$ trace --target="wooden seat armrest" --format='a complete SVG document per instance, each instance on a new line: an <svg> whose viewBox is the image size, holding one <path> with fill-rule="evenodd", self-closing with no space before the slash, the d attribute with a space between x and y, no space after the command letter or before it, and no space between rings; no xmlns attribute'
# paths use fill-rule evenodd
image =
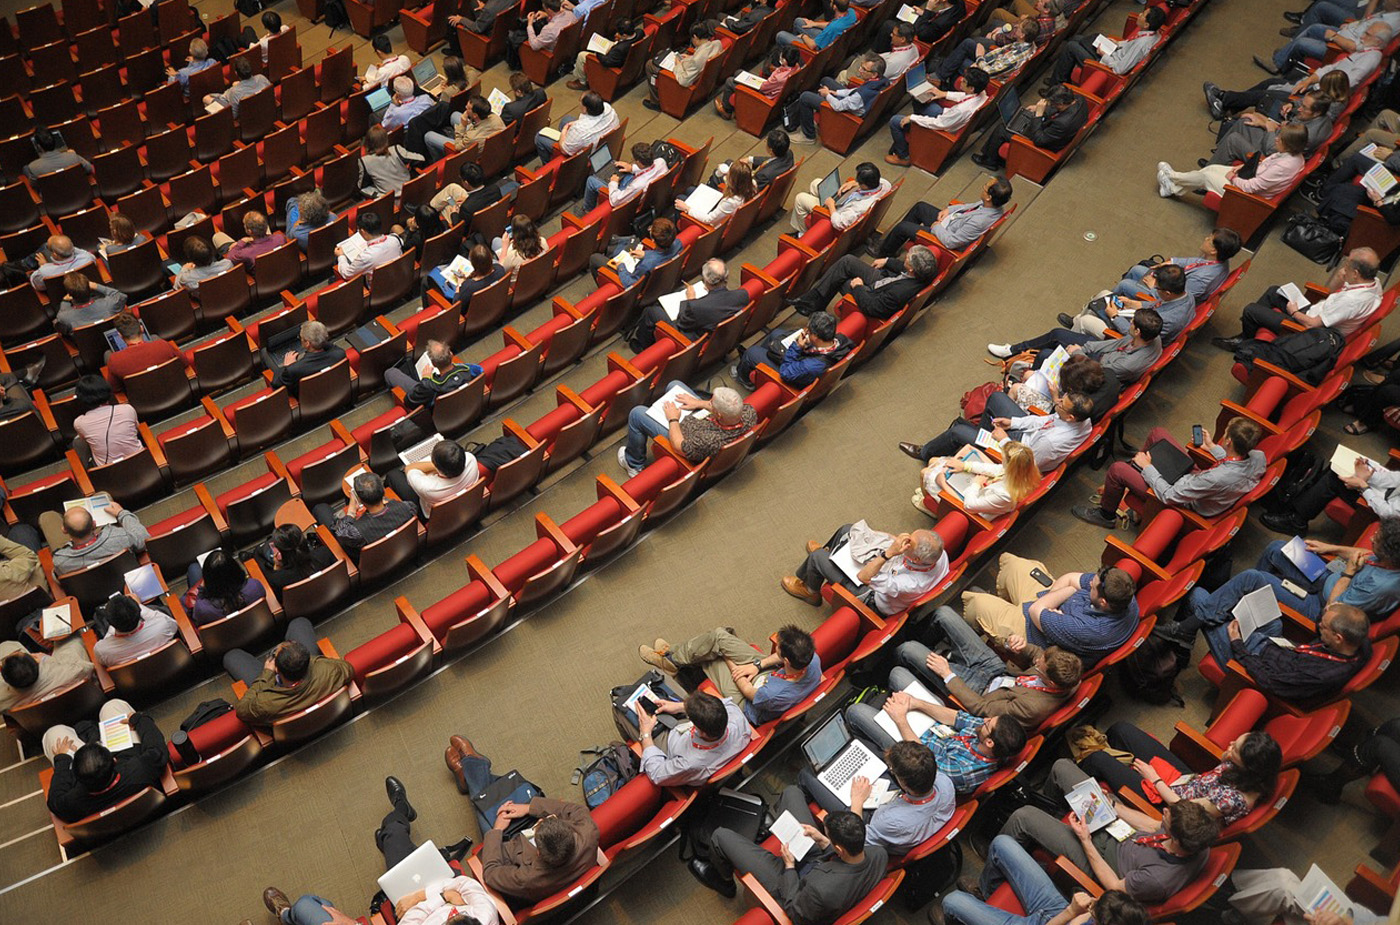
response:
<svg viewBox="0 0 1400 925"><path fill-rule="evenodd" d="M522 166L517 166L515 169L515 176L516 182L523 184L536 178L540 174ZM557 151L557 144L554 149Z"/></svg>
<svg viewBox="0 0 1400 925"><path fill-rule="evenodd" d="M354 438L348 429L339 418L332 418L328 425L334 437L339 440L346 446L356 446L358 445ZM359 452L361 463L366 462L365 455L362 448Z"/></svg>
<svg viewBox="0 0 1400 925"><path fill-rule="evenodd" d="M86 495L94 495L95 491L86 468L74 450L68 450L65 454L66 461L81 491Z"/></svg>
<svg viewBox="0 0 1400 925"><path fill-rule="evenodd" d="M31 395L36 411L41 421L51 434L59 434L59 428L48 400L41 390L35 389Z"/></svg>
<svg viewBox="0 0 1400 925"><path fill-rule="evenodd" d="M336 557L346 563L349 573L354 579L358 574L358 570L354 562L350 559L337 539L329 528L322 524L317 523L315 527L315 531L322 542Z"/></svg>
<svg viewBox="0 0 1400 925"><path fill-rule="evenodd" d="M432 642L437 652L440 648L418 611L411 605L406 596L395 597L394 603L398 617L401 623L405 623L412 627L417 635L425 642Z"/></svg>
<svg viewBox="0 0 1400 925"><path fill-rule="evenodd" d="M1069 886L1072 891L1080 891L1088 893L1094 897L1098 897L1104 892L1103 887L1088 874L1064 856L1058 856L1051 871L1052 878Z"/></svg>
<svg viewBox="0 0 1400 925"><path fill-rule="evenodd" d="M740 876L740 881L743 886L769 915L777 925L792 925L791 921L779 903L761 884L751 873L745 873Z"/></svg>
<svg viewBox="0 0 1400 925"><path fill-rule="evenodd" d="M1116 794L1119 800L1129 805L1130 809L1136 810L1157 820L1161 820L1161 810L1148 801L1142 792L1132 787L1121 787Z"/></svg>
<svg viewBox="0 0 1400 925"><path fill-rule="evenodd" d="M529 340L526 336L513 326L507 325L502 329L502 333L504 346L508 347L513 345L519 347L522 352L528 352L537 346Z"/></svg>
<svg viewBox="0 0 1400 925"><path fill-rule="evenodd" d="M532 450L541 445L539 441L529 434L527 430L512 418L507 418L502 421L503 435L512 436L524 443L528 449Z"/></svg>
<svg viewBox="0 0 1400 925"><path fill-rule="evenodd" d="M874 630L884 629L886 621L871 608L863 602L851 591L842 584L832 584L833 602L839 601L841 605L850 607L855 611L864 623L868 624L869 629Z"/></svg>
<svg viewBox="0 0 1400 925"><path fill-rule="evenodd" d="M1317 634L1318 622L1305 616L1287 604L1280 603L1279 607L1281 612L1285 633L1292 630L1301 634L1303 638L1310 639Z"/></svg>
<svg viewBox="0 0 1400 925"><path fill-rule="evenodd" d="M938 497L941 503L957 510L984 530L993 530L993 524L981 515L968 510L962 498L952 491L946 490L940 490Z"/></svg>
<svg viewBox="0 0 1400 925"><path fill-rule="evenodd" d="M573 552L577 547L553 520L545 512L536 512L536 526L537 538L552 540L563 554L567 555Z"/></svg>
<svg viewBox="0 0 1400 925"><path fill-rule="evenodd" d="M664 456L670 458L685 470L696 470L704 466L704 462L697 464L692 463L678 450L670 443L668 437L659 436L653 439L653 451L658 459Z"/></svg>
<svg viewBox="0 0 1400 925"><path fill-rule="evenodd" d="M340 660L340 656L336 650L332 641L329 638L323 637L318 640L318 649L321 655L327 658Z"/></svg>
<svg viewBox="0 0 1400 925"><path fill-rule="evenodd" d="M620 290L624 290L628 287L624 286L614 267L605 264L596 271L598 280L602 283L610 283L615 286Z"/></svg>
<svg viewBox="0 0 1400 925"><path fill-rule="evenodd" d="M556 388L557 404L561 406L567 404L572 405L583 415L587 415L596 409L574 391L566 385L561 385Z"/></svg>
<svg viewBox="0 0 1400 925"><path fill-rule="evenodd" d="M599 474L597 478L596 487L597 495L600 500L606 497L614 498L629 514L642 508L622 487L606 474Z"/></svg>
<svg viewBox="0 0 1400 925"><path fill-rule="evenodd" d="M670 338L682 347L690 345L693 341L680 332L671 322L664 320L657 322L655 326L657 337L665 336Z"/></svg>
<svg viewBox="0 0 1400 925"><path fill-rule="evenodd" d="M1363 862L1356 867L1353 878L1345 888L1349 897L1375 912L1383 913L1390 908L1396 893L1396 873L1387 876L1376 871Z"/></svg>
<svg viewBox="0 0 1400 925"><path fill-rule="evenodd" d="M269 450L264 452L264 457L268 470L282 480L286 482L292 497L300 497L300 488L292 478L283 460L273 451Z"/></svg>
<svg viewBox="0 0 1400 925"><path fill-rule="evenodd" d="M819 256L819 252L801 241L795 236L788 234L780 235L778 249L780 254L786 250L796 250L806 255L809 259L813 259Z"/></svg>
<svg viewBox="0 0 1400 925"><path fill-rule="evenodd" d="M465 561L468 572L475 580L479 580L488 586L497 599L509 597L510 593L478 556L474 554L465 557Z"/></svg>
<svg viewBox="0 0 1400 925"><path fill-rule="evenodd" d="M552 302L553 315L566 315L576 320L579 320L585 317L584 313L578 310L574 304L562 297L555 297Z"/></svg>
<svg viewBox="0 0 1400 925"><path fill-rule="evenodd" d="M567 211L560 215L562 229L572 229L575 231L580 231L587 227L587 223L581 218Z"/></svg>
<svg viewBox="0 0 1400 925"><path fill-rule="evenodd" d="M1203 733L1184 721L1176 723L1174 736L1169 747L1173 754L1178 755L1190 767L1199 771L1207 770L1217 765L1223 754L1223 750Z"/></svg>
<svg viewBox="0 0 1400 925"><path fill-rule="evenodd" d="M84 626L79 630L75 629L81 640L94 671L94 675L105 693L109 695L115 691L115 684L109 673L96 654L95 645L97 641L97 634L92 626Z"/></svg>
<svg viewBox="0 0 1400 925"><path fill-rule="evenodd" d="M267 591L265 599L275 619L280 622L283 610L279 600L272 591L272 587L256 558L250 558L245 564L250 576L259 581Z"/></svg>
<svg viewBox="0 0 1400 925"><path fill-rule="evenodd" d="M741 268L741 283L753 280L758 280L766 284L768 289L775 290L781 286L782 282L771 276L764 270L745 262Z"/></svg>
<svg viewBox="0 0 1400 925"><path fill-rule="evenodd" d="M407 398L406 393L401 387L395 386L390 388L390 394L397 404L403 408L407 408Z"/></svg>
<svg viewBox="0 0 1400 925"><path fill-rule="evenodd" d="M219 424L225 438L230 440L234 438L235 432L220 408L215 404L211 398L205 396L201 398L201 405L207 414Z"/></svg>
<svg viewBox="0 0 1400 925"><path fill-rule="evenodd" d="M784 382L779 372L766 363L761 363L753 370L757 385L772 384L784 392L787 397L784 401L796 396L800 393Z"/></svg>
<svg viewBox="0 0 1400 925"><path fill-rule="evenodd" d="M1108 534L1105 538L1105 548L1102 561L1106 566L1114 563L1109 561L1116 553L1118 557L1131 559L1140 565L1143 569L1152 573L1157 579L1168 580L1174 577L1172 573L1168 572L1152 559L1138 550L1125 540L1115 534Z"/></svg>
<svg viewBox="0 0 1400 925"><path fill-rule="evenodd" d="M375 317L375 321L379 323L385 330L391 338L398 336L400 332L399 328L394 323L391 319L382 314Z"/></svg>
<svg viewBox="0 0 1400 925"><path fill-rule="evenodd" d="M1318 301L1327 298L1331 293L1326 287L1312 282L1307 282L1303 288L1303 293L1308 300L1309 304L1314 304Z"/></svg>
<svg viewBox="0 0 1400 925"><path fill-rule="evenodd" d="M615 352L608 352L606 359L609 371L621 371L637 380L645 379L647 375L643 373L626 358Z"/></svg>
<svg viewBox="0 0 1400 925"><path fill-rule="evenodd" d="M141 440L156 464L162 470L168 470L168 463L162 447L155 438L148 425L143 422L138 424L138 432Z"/></svg>
<svg viewBox="0 0 1400 925"><path fill-rule="evenodd" d="M288 290L281 290L280 297L286 309L293 309L305 303L301 300L295 294Z"/></svg>
<svg viewBox="0 0 1400 925"><path fill-rule="evenodd" d="M201 482L197 482L193 487L196 497L214 522L216 527L223 536L227 536L229 531L228 524L208 488Z"/></svg>
<svg viewBox="0 0 1400 925"><path fill-rule="evenodd" d="M1385 461L1387 468L1392 469L1400 468L1400 448L1393 447L1389 449L1387 457Z"/></svg>
<svg viewBox="0 0 1400 925"><path fill-rule="evenodd" d="M445 294L435 288L428 289L428 297L433 307L445 310L453 308L456 303L448 299Z"/></svg>
<svg viewBox="0 0 1400 925"><path fill-rule="evenodd" d="M178 596L172 593L164 595L162 599L177 625L179 634L186 646L192 654L199 655L202 651L202 643L195 629Z"/></svg>
<svg viewBox="0 0 1400 925"><path fill-rule="evenodd" d="M1277 424L1273 422L1242 404L1229 399L1224 399L1220 402L1222 409L1222 417L1243 417L1254 422L1270 434L1277 434L1282 432L1282 428Z"/></svg>

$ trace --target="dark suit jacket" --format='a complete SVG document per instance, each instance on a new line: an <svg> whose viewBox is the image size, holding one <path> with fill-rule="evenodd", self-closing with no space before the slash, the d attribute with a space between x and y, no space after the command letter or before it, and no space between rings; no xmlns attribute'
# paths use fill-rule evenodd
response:
<svg viewBox="0 0 1400 925"><path fill-rule="evenodd" d="M470 235L473 230L471 220L475 213L494 204L502 198L499 185L495 183L486 183L482 188L469 192L459 207L457 214L454 218L454 222L461 221L468 223L463 234Z"/></svg>
<svg viewBox="0 0 1400 925"><path fill-rule="evenodd" d="M1036 121L1027 136L1030 141L1037 146L1052 151L1057 151L1065 147L1085 124L1088 117L1088 108L1083 98L1076 95L1074 102L1061 113L1048 113Z"/></svg>
<svg viewBox="0 0 1400 925"><path fill-rule="evenodd" d="M759 190L764 189L780 175L792 167L794 163L794 159L791 149L781 157L767 157L754 172L754 179Z"/></svg>
<svg viewBox="0 0 1400 925"><path fill-rule="evenodd" d="M499 281L505 274L505 269L497 262L487 275L479 279L468 277L457 290L457 300L463 311L467 309L471 298L475 293Z"/></svg>
<svg viewBox="0 0 1400 925"><path fill-rule="evenodd" d="M568 862L557 868L550 868L541 861L537 850L522 833L505 842L502 830L492 828L484 834L479 858L483 869L483 879L486 886L525 902L532 903L551 895L572 882L595 865L600 834L588 810L583 805L537 796L530 804L529 814L539 817L552 814L566 823L574 831L575 851Z"/></svg>
<svg viewBox="0 0 1400 925"><path fill-rule="evenodd" d="M112 787L100 793L91 793L73 774L73 758L71 754L55 756L53 763L54 773L48 794L48 808L64 822L74 822L108 808L151 786L159 786L160 777L168 759L166 740L152 718L147 714L139 712L131 716L132 729L140 740L139 745L114 754L118 779ZM90 736L81 736L86 741L101 741L94 728Z"/></svg>
<svg viewBox="0 0 1400 925"><path fill-rule="evenodd" d="M737 14L725 17L724 24L727 28L738 34L744 34L751 30L775 10L771 7L761 3L757 3L750 8L743 10Z"/></svg>
<svg viewBox="0 0 1400 925"><path fill-rule="evenodd" d="M300 381L307 376L328 368L345 359L346 354L343 348L331 342L324 351L304 354L294 362L274 371L272 387L285 386L293 396L297 395Z"/></svg>
<svg viewBox="0 0 1400 925"><path fill-rule="evenodd" d="M624 64L631 49L635 43L635 39L625 39L616 42L608 52L598 57L603 67L614 68L619 68Z"/></svg>
<svg viewBox="0 0 1400 925"><path fill-rule="evenodd" d="M720 323L748 305L751 298L745 289L725 289L711 291L701 298L681 302L676 328L691 338L715 329Z"/></svg>
<svg viewBox="0 0 1400 925"><path fill-rule="evenodd" d="M506 104L502 107L501 118L508 125L515 123L527 112L543 104L548 97L544 90L538 88L525 97Z"/></svg>
<svg viewBox="0 0 1400 925"><path fill-rule="evenodd" d="M944 35L966 16L966 4L960 0L956 0L949 8L937 13L922 13L915 22L916 35L919 40L928 43L936 40Z"/></svg>
<svg viewBox="0 0 1400 925"><path fill-rule="evenodd" d="M850 293L860 311L869 318L886 319L901 310L919 292L923 285L915 278L896 279L878 288L874 285L895 274L887 273L879 279L864 281L865 285L851 288Z"/></svg>
<svg viewBox="0 0 1400 925"><path fill-rule="evenodd" d="M473 32L484 35L491 32L500 13L512 8L516 5L516 0L487 0L478 10L475 19L470 20L464 24L466 28Z"/></svg>

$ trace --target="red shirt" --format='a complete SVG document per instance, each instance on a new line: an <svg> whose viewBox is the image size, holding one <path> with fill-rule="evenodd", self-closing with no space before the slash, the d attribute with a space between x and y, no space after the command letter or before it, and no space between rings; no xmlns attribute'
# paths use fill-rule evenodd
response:
<svg viewBox="0 0 1400 925"><path fill-rule="evenodd" d="M168 340L156 339L128 346L124 349L110 354L107 367L109 378L115 386L120 386L124 377L140 372L180 355L179 351Z"/></svg>

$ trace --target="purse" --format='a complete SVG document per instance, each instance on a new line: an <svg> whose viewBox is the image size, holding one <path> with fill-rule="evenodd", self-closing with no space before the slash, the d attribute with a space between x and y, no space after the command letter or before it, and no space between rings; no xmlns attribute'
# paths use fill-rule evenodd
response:
<svg viewBox="0 0 1400 925"><path fill-rule="evenodd" d="M1310 260L1318 264L1329 265L1339 256L1343 245L1343 237L1319 219L1304 213L1297 213L1289 217L1282 239L1284 243Z"/></svg>

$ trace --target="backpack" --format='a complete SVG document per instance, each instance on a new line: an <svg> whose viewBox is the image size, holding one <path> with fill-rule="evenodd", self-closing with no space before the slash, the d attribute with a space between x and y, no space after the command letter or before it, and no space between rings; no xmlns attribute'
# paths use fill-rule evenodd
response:
<svg viewBox="0 0 1400 925"><path fill-rule="evenodd" d="M1190 660L1190 652L1168 637L1155 631L1122 662L1118 674L1120 687L1130 696L1158 706L1173 703L1184 707L1184 701L1175 689L1175 680Z"/></svg>
<svg viewBox="0 0 1400 925"><path fill-rule="evenodd" d="M655 141L652 146L653 157L660 157L665 161L669 168L677 166L684 160L684 155L676 146L668 141Z"/></svg>
<svg viewBox="0 0 1400 925"><path fill-rule="evenodd" d="M350 20L343 0L324 0L322 10L324 22L333 34L335 30L350 26Z"/></svg>
<svg viewBox="0 0 1400 925"><path fill-rule="evenodd" d="M1242 345L1235 354L1235 359L1249 367L1257 360L1264 360L1273 364L1313 385L1318 385L1332 369L1346 342L1342 334L1334 329L1324 326L1283 335L1272 341L1251 340Z"/></svg>
<svg viewBox="0 0 1400 925"><path fill-rule="evenodd" d="M1263 500L1266 507L1276 511L1286 511L1292 506L1294 501L1310 489L1319 481L1325 478L1330 470L1330 460L1321 458L1309 448L1305 446L1296 451L1287 461L1285 472L1276 486Z"/></svg>
<svg viewBox="0 0 1400 925"><path fill-rule="evenodd" d="M767 803L760 795L722 787L707 800L703 811L687 813L680 824L679 859L684 863L695 859L709 860L711 836L716 829L723 827L757 843L767 836Z"/></svg>
<svg viewBox="0 0 1400 925"><path fill-rule="evenodd" d="M179 728L186 733L198 727L218 718L234 709L230 703L221 698L201 702L190 715L181 723Z"/></svg>
<svg viewBox="0 0 1400 925"><path fill-rule="evenodd" d="M590 810L598 807L639 773L639 759L624 742L614 740L606 746L581 750L580 754L596 755L595 759L577 768L581 775L581 783L585 804Z"/></svg>

